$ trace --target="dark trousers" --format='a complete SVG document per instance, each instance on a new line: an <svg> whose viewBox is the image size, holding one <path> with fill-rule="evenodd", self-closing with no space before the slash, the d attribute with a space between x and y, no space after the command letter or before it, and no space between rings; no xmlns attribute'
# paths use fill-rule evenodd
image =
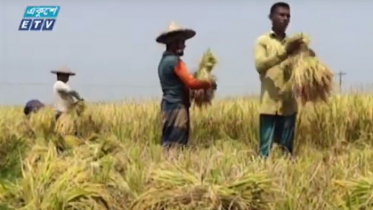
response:
<svg viewBox="0 0 373 210"><path fill-rule="evenodd" d="M266 157L269 155L271 148L273 144L273 141L277 143L285 149L292 155L293 149L293 142L295 130L296 118L296 114L290 116L286 116L272 115L260 114L260 133L259 131L260 138L259 149L260 155Z"/></svg>
<svg viewBox="0 0 373 210"><path fill-rule="evenodd" d="M190 128L190 122L189 107L180 103L171 103L162 99L161 105L162 121L162 133L161 142L162 146L168 148L172 146L186 146L189 140Z"/></svg>

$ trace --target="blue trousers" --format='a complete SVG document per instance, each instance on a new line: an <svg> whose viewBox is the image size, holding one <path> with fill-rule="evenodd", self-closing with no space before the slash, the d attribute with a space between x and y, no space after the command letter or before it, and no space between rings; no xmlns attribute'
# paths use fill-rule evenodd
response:
<svg viewBox="0 0 373 210"><path fill-rule="evenodd" d="M190 120L189 107L181 103L171 103L162 99L161 105L162 121L162 133L161 142L162 146L169 148L169 147L174 146L186 146L189 140L190 130Z"/></svg>
<svg viewBox="0 0 373 210"><path fill-rule="evenodd" d="M266 157L269 155L273 142L275 142L279 144L291 154L293 153L293 142L295 130L296 118L296 114L290 116L286 116L272 115L260 114L260 129L259 136L260 134L259 151L260 155Z"/></svg>

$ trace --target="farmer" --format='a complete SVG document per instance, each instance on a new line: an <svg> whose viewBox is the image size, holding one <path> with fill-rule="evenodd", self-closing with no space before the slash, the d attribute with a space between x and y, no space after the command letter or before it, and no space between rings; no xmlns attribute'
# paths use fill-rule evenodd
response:
<svg viewBox="0 0 373 210"><path fill-rule="evenodd" d="M25 115L26 116L30 116L31 113L35 113L36 112L40 109L44 107L45 105L41 102L39 100L33 99L34 100L29 100L26 104L23 111Z"/></svg>
<svg viewBox="0 0 373 210"><path fill-rule="evenodd" d="M190 104L190 89L207 89L212 88L216 89L216 83L211 81L203 81L195 79L188 71L186 66L180 57L184 55L185 41L195 36L196 32L194 30L178 27L175 23L171 23L167 31L160 34L156 39L157 42L166 45L166 49L161 58L158 68L158 73L163 94L161 104L162 122L163 124L161 142L163 147L168 148L171 146L183 146L187 145L189 139L190 125L190 116L189 112Z"/></svg>
<svg viewBox="0 0 373 210"><path fill-rule="evenodd" d="M290 92L281 93L280 91L284 84L289 78L289 74L285 72L281 63L285 61L289 55L299 49L301 42L295 42L291 45L285 46L286 34L285 32L290 20L290 6L286 3L282 2L278 2L271 7L269 17L272 23L272 30L258 37L256 41L254 53L256 70L259 74L261 84L259 130L259 152L261 156L268 157L273 141L277 143L291 155L293 152L293 143L298 106L295 99ZM315 55L313 50L310 52Z"/></svg>
<svg viewBox="0 0 373 210"><path fill-rule="evenodd" d="M68 113L75 104L74 98L75 98L79 101L83 100L80 96L76 91L71 89L67 83L69 79L70 76L74 76L75 74L68 67L65 66L50 72L57 75L57 80L54 84L53 89L55 104L55 120L56 120L64 113Z"/></svg>

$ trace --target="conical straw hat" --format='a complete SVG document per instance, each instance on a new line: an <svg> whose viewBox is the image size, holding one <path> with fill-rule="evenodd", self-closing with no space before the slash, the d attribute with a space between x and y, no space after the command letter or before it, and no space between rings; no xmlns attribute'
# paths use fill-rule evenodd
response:
<svg viewBox="0 0 373 210"><path fill-rule="evenodd" d="M56 74L66 74L72 76L77 75L73 72L72 72L70 68L66 66L62 66L56 69L51 71L51 73Z"/></svg>
<svg viewBox="0 0 373 210"><path fill-rule="evenodd" d="M176 39L180 39L187 40L195 36L196 34L196 32L194 30L186 28L183 28L179 26L174 22L171 22L167 30L161 33L156 39L157 42L160 43L166 44Z"/></svg>

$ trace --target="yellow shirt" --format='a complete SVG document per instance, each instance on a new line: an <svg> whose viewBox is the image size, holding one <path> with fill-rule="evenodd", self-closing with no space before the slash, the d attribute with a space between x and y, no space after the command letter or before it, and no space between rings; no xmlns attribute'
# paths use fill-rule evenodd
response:
<svg viewBox="0 0 373 210"><path fill-rule="evenodd" d="M281 115L288 116L296 113L298 108L297 103L291 92L280 93L286 81L290 79L290 74L284 71L287 65L285 63L287 57L284 44L286 39L282 40L276 37L275 32L269 32L257 38L254 49L255 64L258 74L259 72L261 83L260 106L260 113L262 114Z"/></svg>

